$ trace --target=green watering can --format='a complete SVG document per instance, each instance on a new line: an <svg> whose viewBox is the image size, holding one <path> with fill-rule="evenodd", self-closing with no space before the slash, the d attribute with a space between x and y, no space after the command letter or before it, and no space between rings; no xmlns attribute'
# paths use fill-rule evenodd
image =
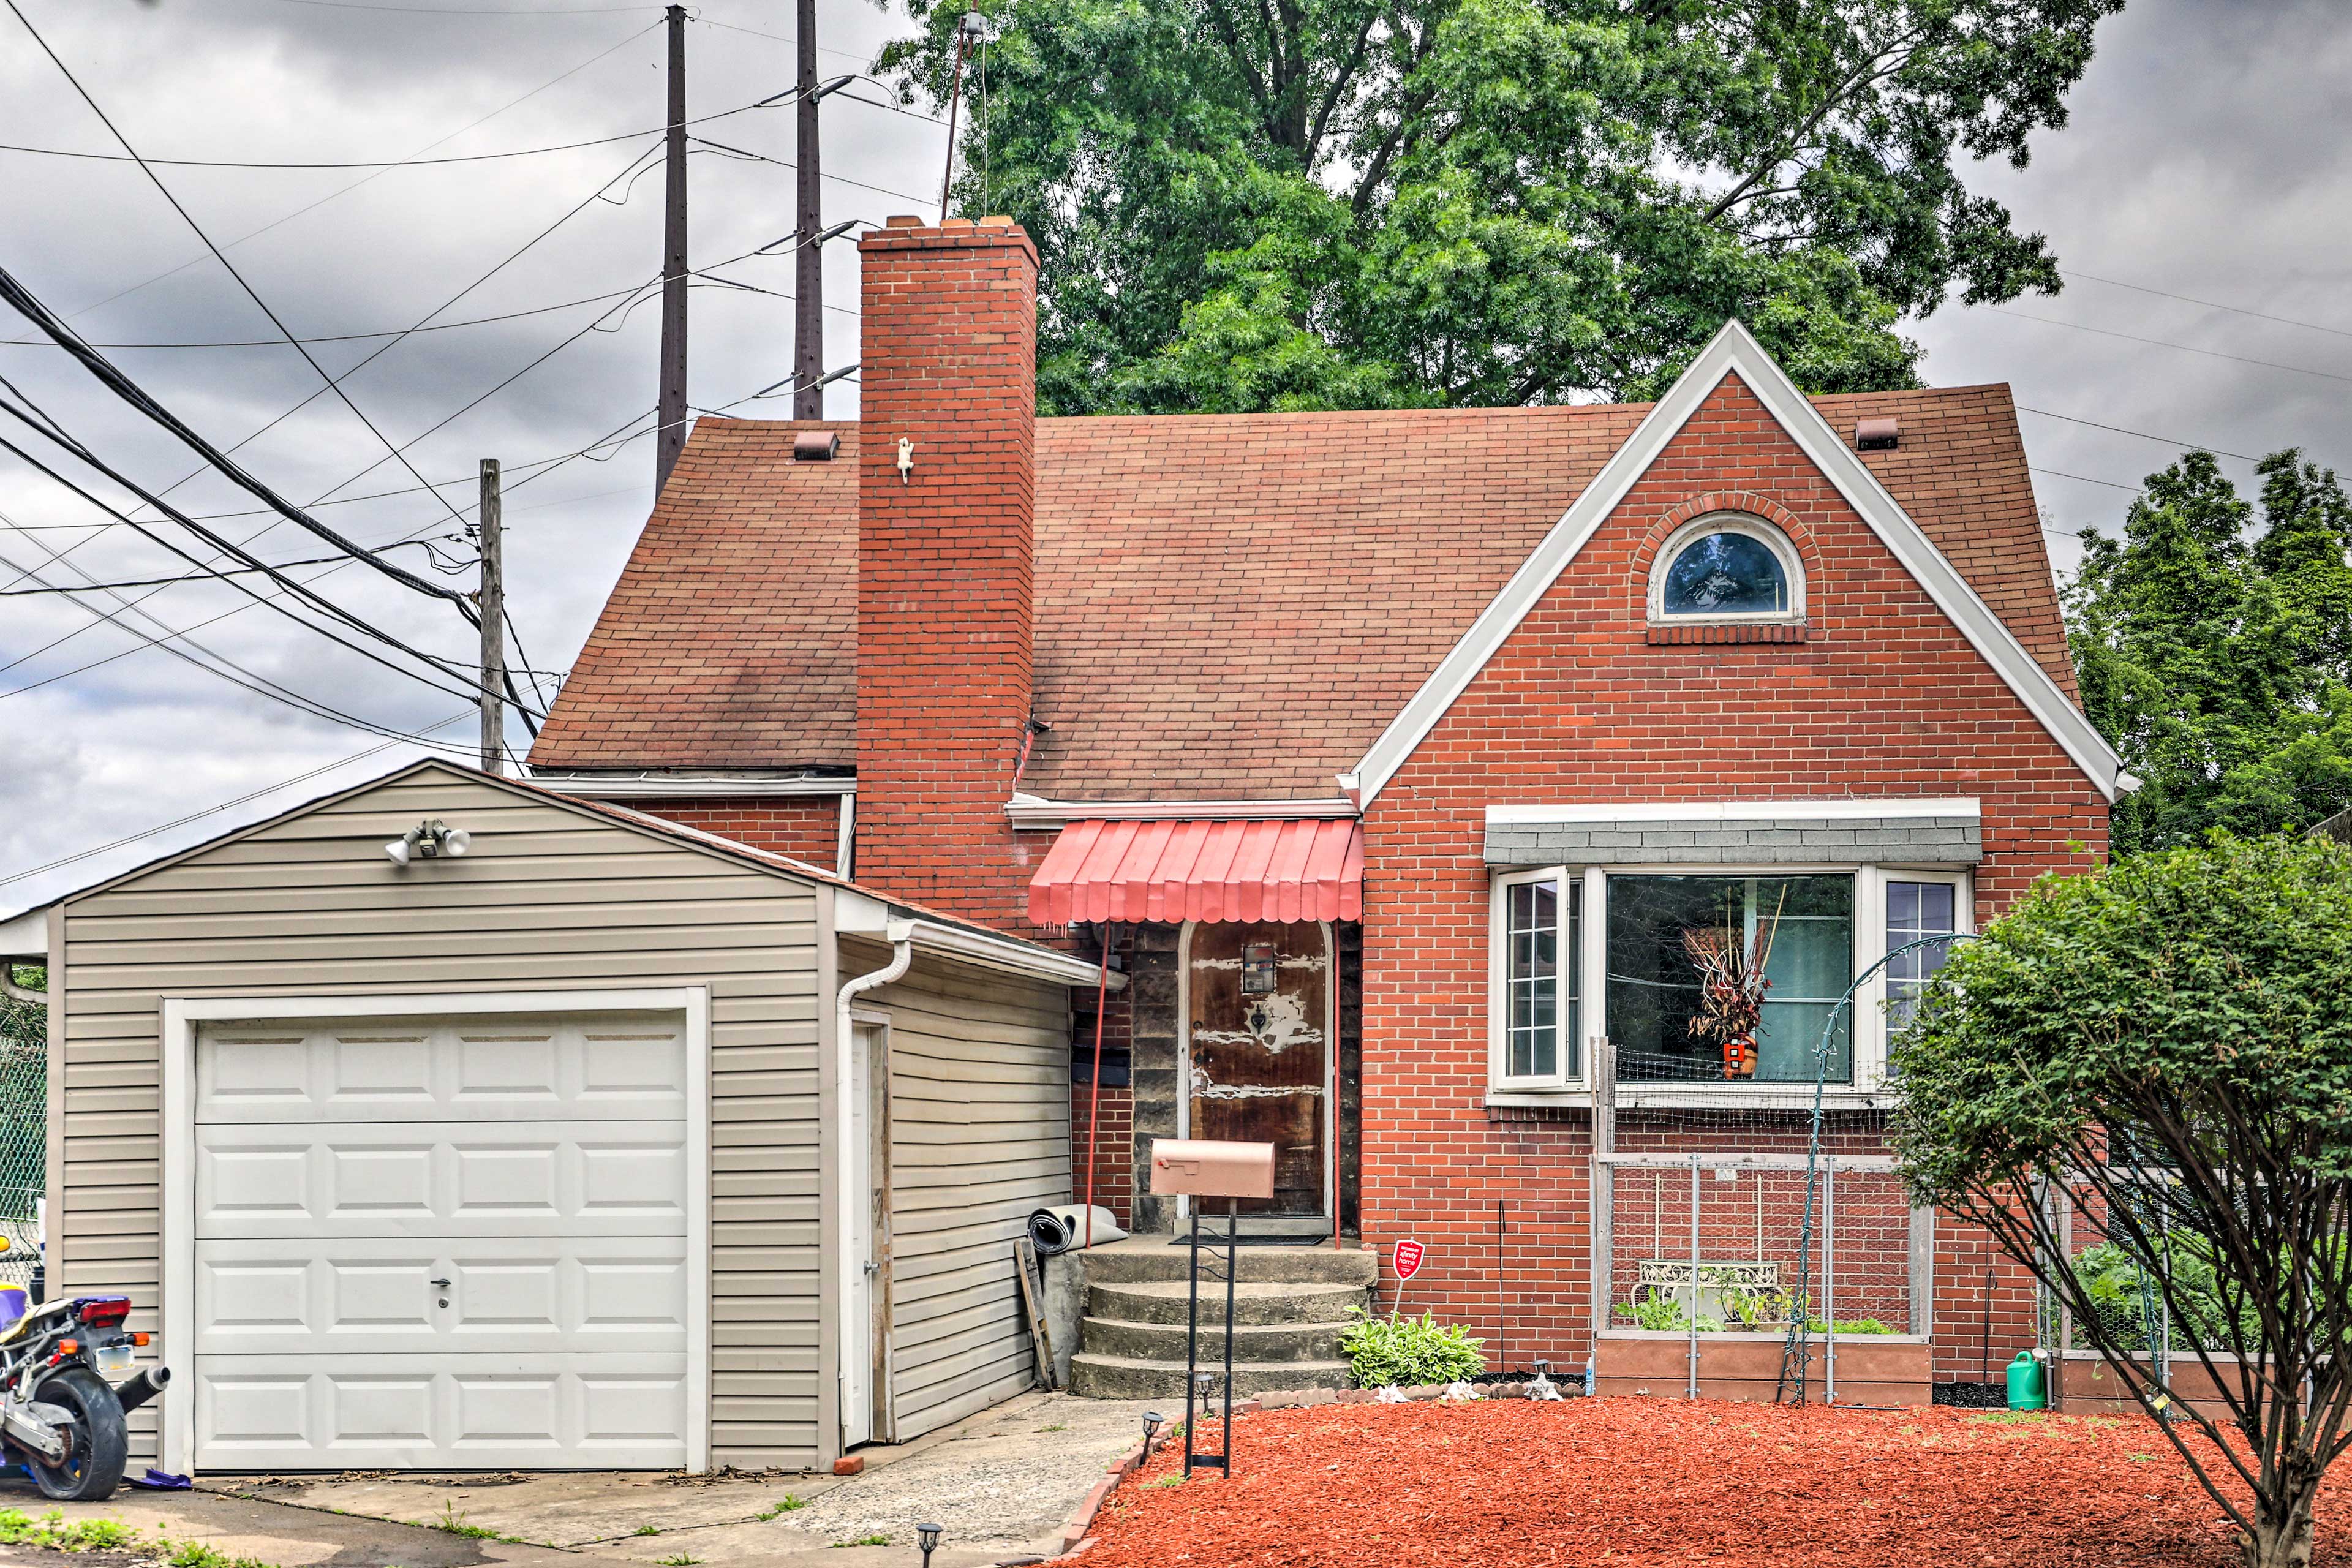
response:
<svg viewBox="0 0 2352 1568"><path fill-rule="evenodd" d="M2045 1373L2044 1364L2032 1351L2021 1352L2007 1368L2007 1407L2013 1411L2039 1411L2047 1408Z"/></svg>

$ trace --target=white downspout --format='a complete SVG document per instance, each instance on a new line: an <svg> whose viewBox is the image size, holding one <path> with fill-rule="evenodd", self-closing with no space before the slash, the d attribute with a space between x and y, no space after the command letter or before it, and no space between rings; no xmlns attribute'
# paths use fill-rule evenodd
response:
<svg viewBox="0 0 2352 1568"><path fill-rule="evenodd" d="M894 949L890 961L881 968L850 979L841 986L837 998L835 1067L836 1224L842 1254L836 1271L837 1295L835 1309L844 1359L837 1371L839 1384L845 1388L850 1322L860 1261L848 1256L857 1223L857 1205L870 1200L870 1194L852 1192L851 1173L856 1169L855 1119L851 1099L856 1043L852 1010L856 996L900 979L911 966L914 921L895 919L887 921L883 935Z"/></svg>

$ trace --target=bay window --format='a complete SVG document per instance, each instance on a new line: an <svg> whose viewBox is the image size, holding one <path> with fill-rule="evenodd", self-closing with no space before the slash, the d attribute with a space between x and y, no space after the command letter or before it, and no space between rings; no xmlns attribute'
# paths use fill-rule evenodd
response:
<svg viewBox="0 0 2352 1568"><path fill-rule="evenodd" d="M1557 867L1500 871L1493 882L1490 1005L1491 1088L1507 1099L1587 1088L1584 1042L1603 1036L1614 1043L1618 1080L1627 1092L1730 1099L1811 1085L1827 1026L1824 1083L1833 1091L1866 1095L1884 1085L1885 1040L1906 1022L1919 993L1948 951L1932 944L1893 958L1841 1014L1836 1005L1857 977L1906 942L1969 930L1972 898L1968 873L1877 868ZM1692 937L1763 957L1764 992L1756 1016L1754 1075L1727 1079L1723 1040L1692 1030L1710 1009Z"/></svg>
<svg viewBox="0 0 2352 1568"><path fill-rule="evenodd" d="M1853 979L1853 876L1636 875L1608 878L1606 924L1608 1032L1617 1050L1621 1081L1724 1081L1722 1046L1693 1033L1690 1025L1706 1008L1700 973L1683 939L1687 931L1722 931L1743 952L1764 954L1765 992L1757 1042L1756 1082L1811 1083L1822 1027ZM1830 1042L1826 1081L1847 1085L1854 1075L1843 1020Z"/></svg>

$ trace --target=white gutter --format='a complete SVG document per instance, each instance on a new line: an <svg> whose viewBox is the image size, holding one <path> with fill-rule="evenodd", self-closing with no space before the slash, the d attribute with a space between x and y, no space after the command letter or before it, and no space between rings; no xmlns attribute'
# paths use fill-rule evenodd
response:
<svg viewBox="0 0 2352 1568"><path fill-rule="evenodd" d="M855 795L855 779L846 777L813 777L797 774L715 774L700 776L670 773L575 773L539 769L530 775L529 783L586 799L723 798L832 797Z"/></svg>
<svg viewBox="0 0 2352 1568"><path fill-rule="evenodd" d="M1097 966L1071 955L1021 940L929 919L893 917L889 904L856 889L844 888L835 890L835 930L839 935L898 941L888 933L903 924L915 948L950 960L1070 985L1096 986L1099 977ZM1123 985L1123 978L1115 973L1110 979L1114 990Z"/></svg>
<svg viewBox="0 0 2352 1568"><path fill-rule="evenodd" d="M857 1234L857 1206L871 1200L869 1192L853 1192L850 1174L856 1167L855 1142L856 1122L852 1100L856 1042L852 1004L858 995L900 979L912 964L914 921L889 920L881 933L893 948L891 959L881 968L850 979L841 986L837 998L835 1085L836 1244L841 1251L836 1266L836 1321L840 1327L838 1342L845 1342L856 1301L859 1261L848 1256L852 1238ZM835 1372L845 1390L847 1366L845 1359Z"/></svg>
<svg viewBox="0 0 2352 1568"><path fill-rule="evenodd" d="M854 873L855 816L856 797L854 791L843 793L838 811L835 865L835 875L845 881L852 879Z"/></svg>
<svg viewBox="0 0 2352 1568"><path fill-rule="evenodd" d="M1234 799L1113 801L1055 800L1017 793L1007 801L1004 811L1015 829L1058 828L1078 820L1303 820L1350 818L1360 815L1356 805L1347 798L1244 800Z"/></svg>

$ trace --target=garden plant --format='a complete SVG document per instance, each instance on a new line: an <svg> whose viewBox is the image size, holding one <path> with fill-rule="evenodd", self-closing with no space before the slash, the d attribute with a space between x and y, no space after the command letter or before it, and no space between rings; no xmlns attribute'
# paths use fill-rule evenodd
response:
<svg viewBox="0 0 2352 1568"><path fill-rule="evenodd" d="M2314 1501L2326 1469L2352 1443L2352 849L2326 839L2216 837L2207 847L2135 856L2091 875L2047 879L1942 967L1891 1054L1905 1091L1892 1133L1911 1197L1980 1223L2055 1296L2237 1527L2247 1568L2298 1568L2311 1560ZM2139 1340L2100 1307L2127 1268L2132 1289L2151 1282L2226 1408L2219 1420L2167 1396ZM2060 1196L2100 1215L2105 1250L2070 1258Z"/></svg>

